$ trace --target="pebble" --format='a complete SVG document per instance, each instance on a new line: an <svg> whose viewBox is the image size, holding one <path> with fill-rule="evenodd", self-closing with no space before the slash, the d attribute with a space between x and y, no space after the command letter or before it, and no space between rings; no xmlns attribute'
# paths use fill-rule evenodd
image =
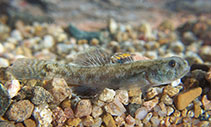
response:
<svg viewBox="0 0 211 127"><path fill-rule="evenodd" d="M159 106L161 110L158 111L158 115L161 117L162 117L166 116L167 112L167 110L165 105L162 101L161 103L160 101Z"/></svg>
<svg viewBox="0 0 211 127"><path fill-rule="evenodd" d="M153 87L154 88L150 88L147 93L147 98L150 99L151 99L158 95L158 93L157 89Z"/></svg>
<svg viewBox="0 0 211 127"><path fill-rule="evenodd" d="M42 43L44 48L49 48L53 47L54 43L55 43L53 37L50 35L45 35L43 39L43 42L40 43Z"/></svg>
<svg viewBox="0 0 211 127"><path fill-rule="evenodd" d="M37 126L40 127L50 127L52 126L51 123L53 119L52 117L52 113L47 104L42 104L36 107L35 108L33 112L33 115L38 124Z"/></svg>
<svg viewBox="0 0 211 127"><path fill-rule="evenodd" d="M127 90L118 90L117 89L115 98L118 98L119 101L125 105L127 105L129 101L129 96Z"/></svg>
<svg viewBox="0 0 211 127"><path fill-rule="evenodd" d="M187 112L187 117L194 117L194 112L191 110Z"/></svg>
<svg viewBox="0 0 211 127"><path fill-rule="evenodd" d="M51 89L47 89L51 94L54 98L53 101L54 103L59 104L63 101L68 97L71 98L71 90L64 79L60 78L54 78L51 85L52 85L52 88Z"/></svg>
<svg viewBox="0 0 211 127"><path fill-rule="evenodd" d="M105 110L109 113L114 116L121 116L126 110L122 103L121 103L117 98L115 99L111 102L109 104L105 105Z"/></svg>
<svg viewBox="0 0 211 127"><path fill-rule="evenodd" d="M135 115L136 110L142 106L139 104L133 104L129 103L127 107L127 111L129 111L129 114L134 117Z"/></svg>
<svg viewBox="0 0 211 127"><path fill-rule="evenodd" d="M12 98L17 95L19 91L21 88L20 84L18 80L10 80L12 81L8 81L5 83L5 87L6 87L8 92L10 96L10 98Z"/></svg>
<svg viewBox="0 0 211 127"><path fill-rule="evenodd" d="M202 111L201 113L202 110L200 106L200 103L196 102L194 102L194 117L196 118L200 117L198 116L201 115Z"/></svg>
<svg viewBox="0 0 211 127"><path fill-rule="evenodd" d="M171 97L172 97L178 94L180 90L179 88L171 86L172 85L167 85L164 89L163 93L166 94L167 94Z"/></svg>
<svg viewBox="0 0 211 127"><path fill-rule="evenodd" d="M103 118L103 122L105 123L106 127L116 127L115 121L114 120L112 116L108 113L104 115Z"/></svg>
<svg viewBox="0 0 211 127"><path fill-rule="evenodd" d="M143 120L144 125L145 124L149 122L153 115L152 112L149 112Z"/></svg>
<svg viewBox="0 0 211 127"><path fill-rule="evenodd" d="M52 114L53 118L53 125L55 126L62 127L65 122L67 119L67 118L64 112L60 107L56 107L56 108L52 110L53 116Z"/></svg>
<svg viewBox="0 0 211 127"><path fill-rule="evenodd" d="M102 118L99 117L94 119L94 125L93 123L92 127L100 127L100 126L102 123Z"/></svg>
<svg viewBox="0 0 211 127"><path fill-rule="evenodd" d="M117 116L115 119L115 122L117 126L122 126L126 124L125 121L125 114L121 116Z"/></svg>
<svg viewBox="0 0 211 127"><path fill-rule="evenodd" d="M156 97L154 99L147 101L146 100L143 104L147 109L149 111L157 105L159 101L159 99L160 98Z"/></svg>
<svg viewBox="0 0 211 127"><path fill-rule="evenodd" d="M0 123L0 127L16 127L13 122L5 121L1 122Z"/></svg>
<svg viewBox="0 0 211 127"><path fill-rule="evenodd" d="M89 116L92 112L92 106L90 100L86 99L82 99L84 100L80 100L77 105L75 112L75 116L80 118L85 116Z"/></svg>
<svg viewBox="0 0 211 127"><path fill-rule="evenodd" d="M6 111L8 108L11 102L11 99L9 93L8 94L7 89L3 86L4 85L0 83L0 116L3 116Z"/></svg>
<svg viewBox="0 0 211 127"><path fill-rule="evenodd" d="M211 46L210 45L208 46L207 44L206 46L202 46L200 49L199 53L202 59L205 61L211 62L211 51L210 53L211 49Z"/></svg>
<svg viewBox="0 0 211 127"><path fill-rule="evenodd" d="M140 107L142 108L138 108L135 113L135 118L141 120L145 118L148 112L147 108L145 107Z"/></svg>
<svg viewBox="0 0 211 127"><path fill-rule="evenodd" d="M24 120L24 125L27 127L36 127L36 125L35 121L31 119L26 119L28 120Z"/></svg>
<svg viewBox="0 0 211 127"><path fill-rule="evenodd" d="M78 126L81 121L81 119L79 118L72 118L67 120L67 125L72 126L70 127L74 127Z"/></svg>
<svg viewBox="0 0 211 127"><path fill-rule="evenodd" d="M173 103L173 99L171 98L166 94L164 94L161 98L161 102L162 102L167 105L172 105Z"/></svg>
<svg viewBox="0 0 211 127"><path fill-rule="evenodd" d="M211 101L207 99L207 95L204 95L202 98L202 103L205 110L211 110Z"/></svg>
<svg viewBox="0 0 211 127"><path fill-rule="evenodd" d="M114 19L110 19L108 24L110 25L108 25L110 33L113 34L117 31L118 25Z"/></svg>
<svg viewBox="0 0 211 127"><path fill-rule="evenodd" d="M64 107L64 112L66 116L66 118L70 119L68 118L74 118L75 116L73 111L71 107L66 107L65 109Z"/></svg>
<svg viewBox="0 0 211 127"><path fill-rule="evenodd" d="M141 89L137 88L130 88L128 92L129 97L133 97L135 96L138 97L136 96L141 97L142 93Z"/></svg>
<svg viewBox="0 0 211 127"><path fill-rule="evenodd" d="M152 122L152 126L157 127L155 126L159 126L160 122L160 120L157 116L153 116L150 120Z"/></svg>
<svg viewBox="0 0 211 127"><path fill-rule="evenodd" d="M99 117L103 112L102 108L98 106L94 105L92 111L92 116L95 118Z"/></svg>
<svg viewBox="0 0 211 127"><path fill-rule="evenodd" d="M93 125L94 124L94 120L93 117L89 116L85 117L82 121L83 125L89 127Z"/></svg>
<svg viewBox="0 0 211 127"><path fill-rule="evenodd" d="M176 107L178 110L182 110L188 106L194 99L201 95L202 91L202 88L198 87L199 88L195 88L183 93L181 93L177 96L175 100L176 106Z"/></svg>
<svg viewBox="0 0 211 127"><path fill-rule="evenodd" d="M27 119L31 116L34 109L34 105L28 100L20 100L20 101L13 103L10 107L6 114L7 114L9 120L15 120L13 121L21 122Z"/></svg>
<svg viewBox="0 0 211 127"><path fill-rule="evenodd" d="M132 104L142 104L142 98L139 96L134 96L136 97L131 97L129 102Z"/></svg>
<svg viewBox="0 0 211 127"><path fill-rule="evenodd" d="M19 41L23 40L23 37L20 31L18 30L13 30L11 33L11 37L15 38L18 42Z"/></svg>
<svg viewBox="0 0 211 127"><path fill-rule="evenodd" d="M53 101L54 98L53 97L49 92L42 87L38 86L35 86L33 89L33 98L31 100L33 104L37 105L45 103L49 103Z"/></svg>
<svg viewBox="0 0 211 127"><path fill-rule="evenodd" d="M9 61L8 60L4 58L0 58L0 67L8 67L9 65Z"/></svg>
<svg viewBox="0 0 211 127"><path fill-rule="evenodd" d="M125 119L126 123L133 126L135 123L135 119L130 115L128 115Z"/></svg>
<svg viewBox="0 0 211 127"><path fill-rule="evenodd" d="M113 100L116 93L113 89L111 89L105 88L101 94L99 96L99 100L106 102L111 102Z"/></svg>
<svg viewBox="0 0 211 127"><path fill-rule="evenodd" d="M167 106L167 115L170 116L173 112L174 114L174 108L170 107L172 106Z"/></svg>
<svg viewBox="0 0 211 127"><path fill-rule="evenodd" d="M0 43L0 54L4 53L5 51L5 50L4 46Z"/></svg>

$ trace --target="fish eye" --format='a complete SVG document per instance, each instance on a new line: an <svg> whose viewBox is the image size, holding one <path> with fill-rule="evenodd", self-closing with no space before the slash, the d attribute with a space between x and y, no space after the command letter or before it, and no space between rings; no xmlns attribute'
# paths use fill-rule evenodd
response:
<svg viewBox="0 0 211 127"><path fill-rule="evenodd" d="M170 67L175 67L176 63L176 61L174 60L170 60L168 64Z"/></svg>

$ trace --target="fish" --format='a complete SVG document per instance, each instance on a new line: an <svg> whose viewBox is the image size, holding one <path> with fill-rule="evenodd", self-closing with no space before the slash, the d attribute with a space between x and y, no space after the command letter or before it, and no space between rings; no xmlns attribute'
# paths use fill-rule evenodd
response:
<svg viewBox="0 0 211 127"><path fill-rule="evenodd" d="M31 79L50 80L54 78L63 78L69 84L75 84L79 86L82 86L81 89L84 87L96 89L97 91L106 88L116 89L120 88L141 87L139 88L157 86L170 83L185 76L189 72L190 68L187 61L185 59L176 56L164 58L144 60L137 60L132 59L132 55L128 54L118 54L112 55L100 48L92 48L76 55L74 61L67 64L62 64L56 61L44 60L25 58L17 59L12 65L7 68L6 72L10 74L19 80Z"/></svg>

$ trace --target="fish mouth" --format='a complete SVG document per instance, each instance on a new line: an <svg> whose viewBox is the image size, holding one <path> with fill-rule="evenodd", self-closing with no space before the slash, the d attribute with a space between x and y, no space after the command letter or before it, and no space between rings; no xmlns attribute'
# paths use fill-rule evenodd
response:
<svg viewBox="0 0 211 127"><path fill-rule="evenodd" d="M178 76L181 78L183 77L190 71L190 67L186 67L186 69L182 72L184 73L180 73L182 74Z"/></svg>

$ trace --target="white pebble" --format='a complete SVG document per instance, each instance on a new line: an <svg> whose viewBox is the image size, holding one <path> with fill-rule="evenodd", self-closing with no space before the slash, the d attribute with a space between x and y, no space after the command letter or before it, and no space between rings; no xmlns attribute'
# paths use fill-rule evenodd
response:
<svg viewBox="0 0 211 127"><path fill-rule="evenodd" d="M113 89L111 89L105 88L101 94L100 93L99 100L106 102L111 102L113 100L116 93Z"/></svg>
<svg viewBox="0 0 211 127"><path fill-rule="evenodd" d="M135 113L135 118L141 120L145 118L148 112L147 109L148 108L142 107L138 109L137 109Z"/></svg>
<svg viewBox="0 0 211 127"><path fill-rule="evenodd" d="M9 61L8 60L4 58L0 58L0 67L8 67L9 65Z"/></svg>
<svg viewBox="0 0 211 127"><path fill-rule="evenodd" d="M5 83L5 87L6 87L8 92L10 96L10 98L12 98L17 95L17 94L20 89L20 84L18 80L11 80L13 81L8 81Z"/></svg>

